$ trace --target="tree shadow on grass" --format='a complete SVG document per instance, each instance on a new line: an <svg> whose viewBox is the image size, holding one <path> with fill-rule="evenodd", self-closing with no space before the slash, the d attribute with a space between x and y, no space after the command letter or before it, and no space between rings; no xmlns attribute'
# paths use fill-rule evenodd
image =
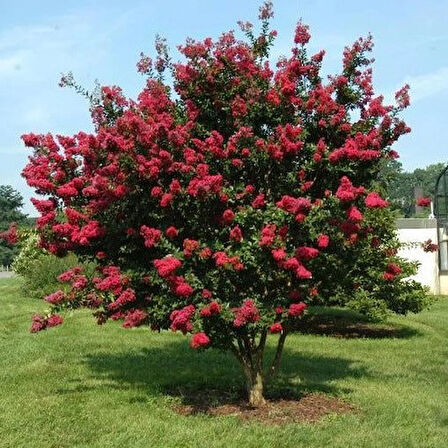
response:
<svg viewBox="0 0 448 448"><path fill-rule="evenodd" d="M84 360L93 375L86 381L73 381L72 387L58 392L70 394L98 389L129 390L139 392L130 399L133 403L146 401L149 396L158 396L173 397L202 411L227 403L235 403L245 397L244 379L239 365L232 355L214 350L199 353L191 350L183 340L167 342L160 346L147 348L127 353L104 353L88 355ZM341 389L334 384L335 380L351 377L358 378L367 375L367 370L356 361L339 357L332 357L308 353L301 353L285 348L281 370L278 379L267 389L267 397L275 399L299 399L304 395L312 393L325 393L333 395L350 392L348 389ZM267 361L273 358L274 348L268 346L266 355Z"/></svg>
<svg viewBox="0 0 448 448"><path fill-rule="evenodd" d="M310 311L301 321L299 331L304 334L324 335L333 337L350 339L355 338L371 338L375 339L392 338L410 338L421 334L415 329L406 325L384 322L374 322L370 321L364 316L354 311L338 308L327 308L313 307Z"/></svg>

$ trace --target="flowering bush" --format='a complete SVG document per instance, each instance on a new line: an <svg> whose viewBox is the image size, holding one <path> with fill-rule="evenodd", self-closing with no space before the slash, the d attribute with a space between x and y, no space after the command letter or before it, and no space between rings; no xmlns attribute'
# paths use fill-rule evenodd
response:
<svg viewBox="0 0 448 448"><path fill-rule="evenodd" d="M438 249L438 244L432 243L434 242L430 239L429 239L420 244L422 245L421 246L425 253L426 252L436 252Z"/></svg>
<svg viewBox="0 0 448 448"><path fill-rule="evenodd" d="M390 146L409 129L397 114L409 104L407 85L396 94L397 105L384 105L382 96L374 96L369 55L373 45L371 37L358 40L344 51L342 73L324 81L319 74L324 51L309 56L306 45L310 38L308 26L298 23L291 54L272 68L267 56L277 33L267 26L273 12L269 1L260 8L261 33L257 36L251 23L240 23L247 40L238 40L232 31L224 34L217 40L189 41L179 48L186 61L171 64L164 41L157 40L157 60L143 55L137 69L149 78L136 100L126 99L118 87L102 87L100 97L91 97L95 133L80 132L73 137L27 134L22 139L34 151L23 173L29 185L46 198L32 200L41 215L37 222L42 247L59 257L71 251L84 261L94 261L98 266L93 277L75 268L58 277L66 288L46 297L54 312L84 306L93 308L98 323L121 318L124 327L148 325L154 330L167 329L193 334L191 347L231 350L244 368L251 405L263 404L263 385L277 372L286 336L298 328L309 304L348 304L365 312L388 309L396 312L419 311L425 304L424 289L406 278L416 267L398 258L393 219L375 181L384 161L398 156ZM280 334L273 365L264 374L263 355L268 333ZM33 317L33 332L60 323L60 318ZM177 100L163 80L163 71L171 68ZM77 87L69 75L62 82Z"/></svg>
<svg viewBox="0 0 448 448"><path fill-rule="evenodd" d="M58 276L68 270L80 264L80 261L72 252L63 257L58 257L49 253L44 249L39 246L39 236L35 230L31 230L20 228L17 233L17 244L20 250L12 265L13 271L21 277L21 288L26 296L32 298L40 299L50 294L59 288L61 284L58 280ZM88 273L92 273L95 266L91 263L83 263L83 269L86 269Z"/></svg>
<svg viewBox="0 0 448 448"><path fill-rule="evenodd" d="M416 201L416 205L422 207L426 207L430 206L431 202L431 198L429 197L421 197Z"/></svg>

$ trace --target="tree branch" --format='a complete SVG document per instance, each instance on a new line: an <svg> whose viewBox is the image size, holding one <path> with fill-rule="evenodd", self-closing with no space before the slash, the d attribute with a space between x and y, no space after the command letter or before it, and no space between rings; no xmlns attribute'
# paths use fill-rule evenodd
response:
<svg viewBox="0 0 448 448"><path fill-rule="evenodd" d="M264 329L261 334L259 343L257 347L257 351L263 351L264 349L267 337L267 331L268 330Z"/></svg>
<svg viewBox="0 0 448 448"><path fill-rule="evenodd" d="M266 375L266 382L269 382L277 373L280 366L281 361L282 353L284 346L285 340L287 336L287 332L285 329L281 334L278 341L276 352L275 356L271 365Z"/></svg>

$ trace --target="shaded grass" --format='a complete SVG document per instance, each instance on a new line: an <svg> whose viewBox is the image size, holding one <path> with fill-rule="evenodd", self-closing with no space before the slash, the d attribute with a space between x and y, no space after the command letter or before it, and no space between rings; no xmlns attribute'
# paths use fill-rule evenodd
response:
<svg viewBox="0 0 448 448"><path fill-rule="evenodd" d="M28 333L31 314L44 308L45 304L22 297L15 278L0 281L0 447L324 447L447 447L448 432L448 300L442 299L428 311L406 318L396 317L387 323L398 331L399 337L340 339L318 334L295 335L287 339L281 375L269 392L274 395L287 390L299 395L309 392L323 392L343 398L361 409L360 413L328 417L317 424L294 424L278 427L242 422L234 417L180 416L171 410L170 405L181 400L182 390L224 390L238 395L244 382L239 367L231 356L215 351L200 353L189 350L186 337L170 333L152 333L145 329L124 330L114 322L98 328L87 311L67 316L64 326L35 335ZM272 356L275 339L271 337L268 356Z"/></svg>

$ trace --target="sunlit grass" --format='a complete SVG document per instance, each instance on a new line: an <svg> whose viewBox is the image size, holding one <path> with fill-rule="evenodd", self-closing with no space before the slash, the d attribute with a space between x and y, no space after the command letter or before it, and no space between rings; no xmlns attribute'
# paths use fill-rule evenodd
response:
<svg viewBox="0 0 448 448"><path fill-rule="evenodd" d="M230 356L213 351L198 354L189 348L185 336L166 332L159 334L143 329L123 330L116 322L98 327L87 311L68 316L63 326L38 334L28 333L31 314L46 307L42 302L26 298L19 290L17 279L0 280L0 447L195 447L387 447L448 447L448 300L442 299L429 310L414 316L392 319L388 323L399 328L398 337L371 339L339 339L311 334L291 336L287 341L281 377L273 389L287 387L297 393L315 391L336 395L354 404L360 409L359 413L328 417L317 424L292 424L281 427L241 422L235 417L181 416L170 409L170 403L179 399L170 392L177 388L212 388L238 391L242 386L242 377L238 366Z"/></svg>

